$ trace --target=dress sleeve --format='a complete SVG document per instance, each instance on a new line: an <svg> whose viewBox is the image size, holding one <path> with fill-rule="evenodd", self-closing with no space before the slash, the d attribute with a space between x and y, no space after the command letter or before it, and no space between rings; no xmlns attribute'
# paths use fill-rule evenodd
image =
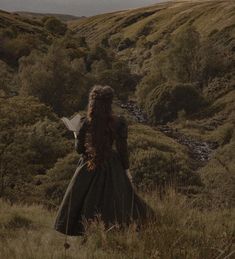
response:
<svg viewBox="0 0 235 259"><path fill-rule="evenodd" d="M117 132L116 147L120 157L124 169L129 169L129 156L127 140L128 136L128 126L125 118L124 117L120 117L118 125Z"/></svg>
<svg viewBox="0 0 235 259"><path fill-rule="evenodd" d="M85 121L86 119L84 116L82 119L81 117L81 122L80 122L81 124L79 129L77 133L77 138L75 140L75 147L76 151L80 154L84 154L85 152L85 141L86 129L86 125Z"/></svg>

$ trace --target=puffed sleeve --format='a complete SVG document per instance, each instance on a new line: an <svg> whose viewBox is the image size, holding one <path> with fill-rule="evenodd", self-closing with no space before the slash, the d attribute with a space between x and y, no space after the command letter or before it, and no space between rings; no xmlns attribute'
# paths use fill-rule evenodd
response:
<svg viewBox="0 0 235 259"><path fill-rule="evenodd" d="M120 116L119 119L117 131L116 147L120 157L124 169L129 169L129 156L127 140L128 136L128 127L126 119L124 117Z"/></svg>
<svg viewBox="0 0 235 259"><path fill-rule="evenodd" d="M82 117L81 120L79 129L77 133L77 138L75 140L75 147L76 151L80 154L84 154L85 152L85 143L86 127L86 117Z"/></svg>

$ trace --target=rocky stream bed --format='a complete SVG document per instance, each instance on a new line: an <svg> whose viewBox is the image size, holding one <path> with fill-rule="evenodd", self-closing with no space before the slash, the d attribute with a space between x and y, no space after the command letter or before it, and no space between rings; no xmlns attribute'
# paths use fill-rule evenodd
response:
<svg viewBox="0 0 235 259"><path fill-rule="evenodd" d="M191 157L191 168L194 172L205 165L209 161L214 150L217 148L217 144L212 142L207 142L196 139L186 135L178 130L165 124L166 125L160 125L152 127L162 132L162 133L178 142L178 143L187 147L189 154L190 159ZM134 101L130 101L126 103L120 103L121 108L127 110L134 120L140 123L152 126L148 121L146 114L142 111Z"/></svg>

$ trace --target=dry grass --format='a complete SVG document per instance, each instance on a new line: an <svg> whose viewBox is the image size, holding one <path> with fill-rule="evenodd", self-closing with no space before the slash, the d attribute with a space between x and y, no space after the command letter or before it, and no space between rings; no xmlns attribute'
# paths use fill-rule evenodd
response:
<svg viewBox="0 0 235 259"><path fill-rule="evenodd" d="M157 214L157 220L138 232L135 229L134 225L123 231L112 229L109 231L105 231L102 224L94 224L89 227L87 234L87 239L85 243L81 237L69 238L69 242L72 246L67 252L67 257L65 257L63 248L64 236L56 232L52 228L55 213L49 212L41 207L36 205L32 206L18 205L11 206L0 200L0 208L1 212L0 221L0 258L23 259L42 258L46 259L73 258L82 258L80 259L97 258L101 259L110 258L165 258L188 258L192 259L227 258L232 258L232 254L235 248L232 244L234 236L234 210L224 210L200 211L193 207L193 201L189 201L170 190L164 200L160 201L155 193L145 194L145 198L154 208Z"/></svg>
<svg viewBox="0 0 235 259"><path fill-rule="evenodd" d="M86 18L79 21L74 21L71 29L79 30L80 33L84 33L92 43L93 42L106 37L110 32L115 33L121 33L126 37L135 37L142 28L151 22L154 24L153 28L147 35L148 40L154 40L158 37L162 38L166 32L176 32L184 22L189 22L197 27L198 30L204 34L208 35L213 29L218 29L220 30L228 26L234 24L232 20L235 6L233 2L228 0L229 1L194 1L178 3L171 2L169 3L158 4L154 6L130 10L112 13L109 13ZM151 15L141 16L135 22L130 23L128 19L134 18L137 16L151 11Z"/></svg>
<svg viewBox="0 0 235 259"><path fill-rule="evenodd" d="M168 48L171 41L185 26L190 25L194 26L201 35L203 39L209 37L213 31L215 38L213 44L217 45L222 43L226 45L234 40L235 32L234 22L235 3L229 0L219 1L202 1L195 1L169 2L155 5L148 7L99 15L75 21L71 24L70 28L79 34L85 36L89 45L98 45L103 39L107 39L110 43L110 48L116 51L118 43L123 40L128 38L132 40L135 44L128 48L117 52L120 59L127 60L133 72L140 74L144 74L152 69L156 62L154 52L160 53ZM112 43L115 38L115 44Z"/></svg>

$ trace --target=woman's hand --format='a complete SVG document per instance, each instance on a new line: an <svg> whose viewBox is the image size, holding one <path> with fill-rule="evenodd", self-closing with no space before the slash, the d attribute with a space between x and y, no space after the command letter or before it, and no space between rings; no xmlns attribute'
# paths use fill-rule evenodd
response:
<svg viewBox="0 0 235 259"><path fill-rule="evenodd" d="M132 176L129 169L128 170L127 168L126 173L131 183L132 187L134 187L133 180Z"/></svg>

